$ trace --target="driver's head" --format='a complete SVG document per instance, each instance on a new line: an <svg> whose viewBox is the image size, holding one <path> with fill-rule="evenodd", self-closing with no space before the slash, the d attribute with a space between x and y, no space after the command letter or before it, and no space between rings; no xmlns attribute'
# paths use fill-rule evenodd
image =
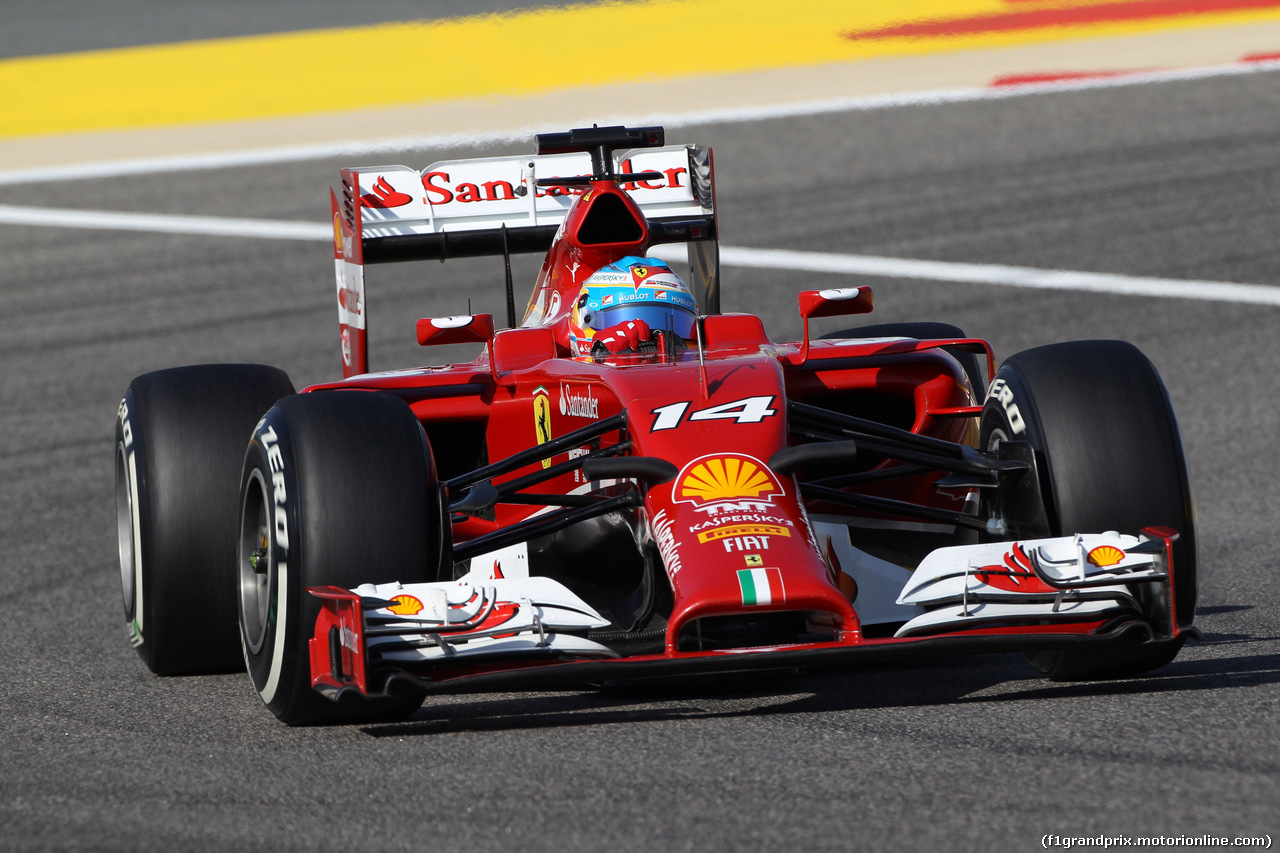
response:
<svg viewBox="0 0 1280 853"><path fill-rule="evenodd" d="M586 279L570 312L569 326L573 355L589 356L595 335L630 321L642 320L652 332L666 331L686 341L693 338L696 319L696 301L684 283L665 262L658 259L629 256L598 269Z"/></svg>

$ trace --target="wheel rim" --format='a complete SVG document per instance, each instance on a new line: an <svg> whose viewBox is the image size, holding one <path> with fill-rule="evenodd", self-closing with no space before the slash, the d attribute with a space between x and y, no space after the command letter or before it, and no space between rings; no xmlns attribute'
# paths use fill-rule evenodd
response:
<svg viewBox="0 0 1280 853"><path fill-rule="evenodd" d="M120 579L125 612L128 620L133 618L135 606L135 521L136 507L128 463L128 456L122 441L118 446L116 465L116 505Z"/></svg>
<svg viewBox="0 0 1280 853"><path fill-rule="evenodd" d="M246 645L252 654L260 653L265 641L271 613L271 582L275 568L271 545L271 530L265 481L257 468L250 473L242 510L238 551L239 605L241 630ZM253 566L256 551L258 567Z"/></svg>

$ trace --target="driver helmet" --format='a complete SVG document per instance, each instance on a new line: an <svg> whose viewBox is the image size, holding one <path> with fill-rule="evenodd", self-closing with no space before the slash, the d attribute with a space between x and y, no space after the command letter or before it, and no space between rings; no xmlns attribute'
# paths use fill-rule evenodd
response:
<svg viewBox="0 0 1280 853"><path fill-rule="evenodd" d="M643 320L653 332L666 331L685 341L693 338L697 311L695 299L685 284L664 261L655 258L628 256L597 270L586 279L570 311L569 328L573 354L580 357L590 355L595 334L628 321Z"/></svg>

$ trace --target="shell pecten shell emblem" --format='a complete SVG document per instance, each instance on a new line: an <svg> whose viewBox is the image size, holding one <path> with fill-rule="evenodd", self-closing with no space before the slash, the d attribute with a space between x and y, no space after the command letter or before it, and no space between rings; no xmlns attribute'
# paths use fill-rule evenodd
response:
<svg viewBox="0 0 1280 853"><path fill-rule="evenodd" d="M1125 552L1117 547L1110 545L1103 545L1092 549L1088 554L1087 560L1094 565L1103 568L1116 565L1123 561L1125 557Z"/></svg>
<svg viewBox="0 0 1280 853"><path fill-rule="evenodd" d="M421 600L414 596L406 594L396 595L392 600L395 603L385 609L393 613L400 615L415 615L421 612L424 606Z"/></svg>
<svg viewBox="0 0 1280 853"><path fill-rule="evenodd" d="M744 500L771 502L773 495L784 491L770 470L763 463L749 456L737 454L719 454L700 458L688 464L677 480L674 498L677 502L691 502L698 506L725 501Z"/></svg>

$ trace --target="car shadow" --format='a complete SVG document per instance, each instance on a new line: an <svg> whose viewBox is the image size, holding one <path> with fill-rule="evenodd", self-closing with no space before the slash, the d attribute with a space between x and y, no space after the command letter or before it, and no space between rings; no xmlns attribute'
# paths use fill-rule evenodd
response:
<svg viewBox="0 0 1280 853"><path fill-rule="evenodd" d="M405 737L464 732L529 730L596 726L617 723L726 718L802 713L830 713L903 707L955 706L1203 690L1222 690L1280 683L1280 653L1189 659L1185 655L1156 671L1132 678L1101 682L1049 683L1020 655L998 655L824 670L795 670L672 678L583 690L457 697L431 698L409 721L367 726L360 730L371 737ZM1263 638L1214 634L1205 645L1218 646L1267 641Z"/></svg>
<svg viewBox="0 0 1280 853"><path fill-rule="evenodd" d="M1220 605L1206 606L1202 605L1197 607L1196 614L1197 618L1209 615L1218 615L1248 611L1253 609L1256 605Z"/></svg>

